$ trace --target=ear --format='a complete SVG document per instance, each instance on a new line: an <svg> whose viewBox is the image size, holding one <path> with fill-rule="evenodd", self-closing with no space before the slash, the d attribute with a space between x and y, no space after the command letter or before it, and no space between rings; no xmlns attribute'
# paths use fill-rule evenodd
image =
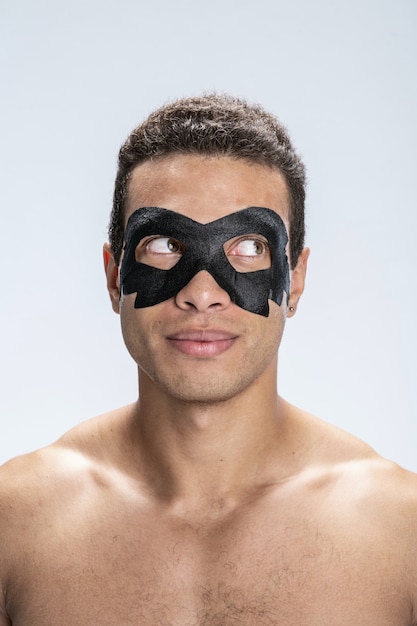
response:
<svg viewBox="0 0 417 626"><path fill-rule="evenodd" d="M117 313L119 313L120 292L119 269L114 259L114 256L109 243L105 243L103 247L103 255L104 265L107 281L107 287L112 305L113 310Z"/></svg>
<svg viewBox="0 0 417 626"><path fill-rule="evenodd" d="M304 248L299 256L297 263L291 274L291 283L290 294L288 304L287 317L291 317L295 314L299 300L304 290L308 259L310 252L310 248ZM292 312L290 307L294 309Z"/></svg>

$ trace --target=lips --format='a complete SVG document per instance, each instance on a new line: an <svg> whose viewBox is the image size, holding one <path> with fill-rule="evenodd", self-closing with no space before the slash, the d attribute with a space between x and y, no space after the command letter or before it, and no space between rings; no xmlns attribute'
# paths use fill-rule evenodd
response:
<svg viewBox="0 0 417 626"><path fill-rule="evenodd" d="M207 329L203 330L191 330L181 331L167 337L168 340L173 347L180 352L187 355L203 358L207 358L220 355L229 349L236 342L237 335L224 331L213 329Z"/></svg>

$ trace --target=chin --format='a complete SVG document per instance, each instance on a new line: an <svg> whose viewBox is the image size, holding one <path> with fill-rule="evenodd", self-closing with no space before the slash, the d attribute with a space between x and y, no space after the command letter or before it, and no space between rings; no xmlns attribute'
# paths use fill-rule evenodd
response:
<svg viewBox="0 0 417 626"><path fill-rule="evenodd" d="M169 395L179 402L186 404L191 404L203 406L212 406L227 402L238 395L239 395L239 391L229 389L227 390L198 389L194 390L186 389L182 390L178 389L173 390Z"/></svg>
<svg viewBox="0 0 417 626"><path fill-rule="evenodd" d="M181 403L204 405L214 405L227 402L243 393L255 385L259 382L259 375L250 375L248 371L244 377L240 371L235 377L228 376L214 375L212 371L210 376L198 376L196 372L189 376L179 376L165 378L161 376L146 376L152 380L151 384L158 389L158 393Z"/></svg>

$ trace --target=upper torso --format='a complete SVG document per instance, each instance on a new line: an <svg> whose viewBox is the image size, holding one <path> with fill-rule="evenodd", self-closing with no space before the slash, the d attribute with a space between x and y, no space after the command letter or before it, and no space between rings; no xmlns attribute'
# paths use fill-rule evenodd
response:
<svg viewBox="0 0 417 626"><path fill-rule="evenodd" d="M211 509L187 511L154 499L132 478L73 449L60 448L40 452L29 470L24 470L2 501L1 574L7 614L0 623L22 626L110 625L185 626L279 625L284 626L410 626L414 623L413 606L417 593L417 533L410 522L416 512L416 479L375 456L333 464L312 464L301 473L251 491L236 504L223 500L213 501ZM22 462L16 460L7 471L14 473Z"/></svg>

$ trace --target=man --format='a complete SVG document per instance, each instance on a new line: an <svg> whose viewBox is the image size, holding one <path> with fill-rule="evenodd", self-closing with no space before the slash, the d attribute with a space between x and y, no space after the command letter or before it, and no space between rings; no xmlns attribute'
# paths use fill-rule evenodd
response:
<svg viewBox="0 0 417 626"><path fill-rule="evenodd" d="M233 98L215 95L175 102L159 110L133 132L121 150L108 243L103 250L111 306L120 314L124 341L138 368L139 401L77 426L50 447L6 464L1 473L0 552L1 594L0 625L28 626L159 625L188 626L274 625L289 626L411 626L417 623L417 477L380 458L365 444L293 406L277 395L277 354L286 319L295 314L304 285L308 254L303 244L304 169L283 128L270 114Z"/></svg>

